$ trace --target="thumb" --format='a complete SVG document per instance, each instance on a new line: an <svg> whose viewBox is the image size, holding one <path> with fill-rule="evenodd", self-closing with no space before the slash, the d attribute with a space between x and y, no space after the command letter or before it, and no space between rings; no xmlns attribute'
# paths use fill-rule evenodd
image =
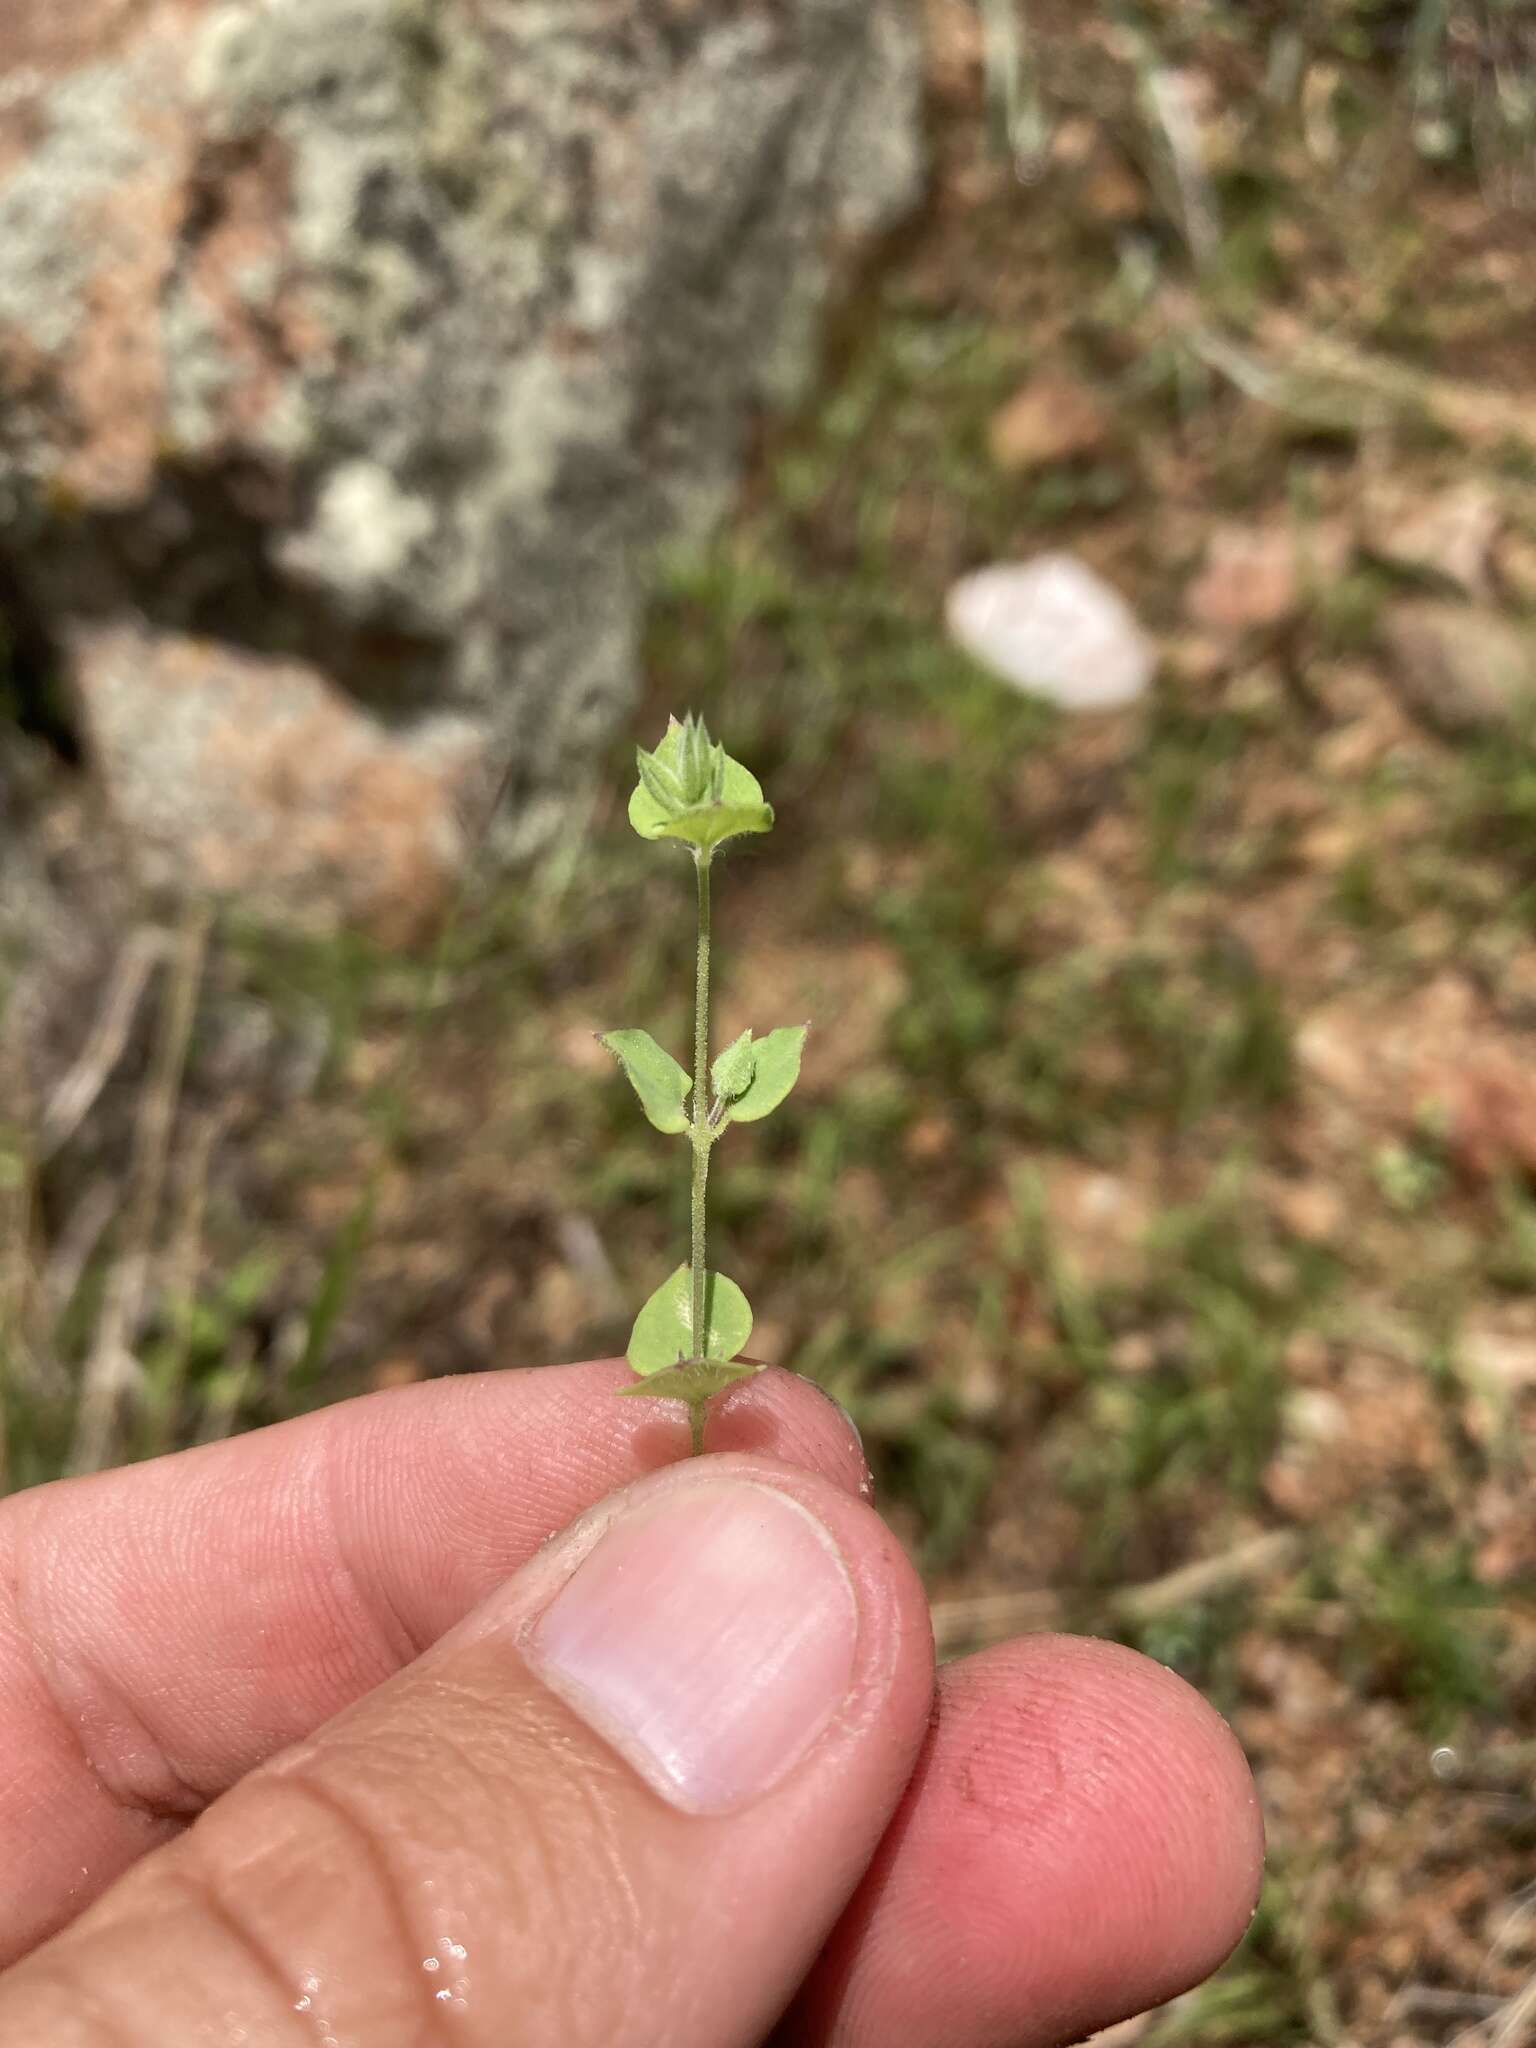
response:
<svg viewBox="0 0 1536 2048"><path fill-rule="evenodd" d="M306 1741L250 1775L176 1842L148 1857L66 1931L0 1980L0 2038L11 2048L185 2048L217 2039L275 2048L418 2048L427 2042L526 2048L723 2048L760 2041L792 1994L861 1876L912 1768L928 1713L933 1666L925 1602L912 1570L872 1510L820 1479L762 1459L724 1455L668 1468L596 1507L407 1670Z"/></svg>

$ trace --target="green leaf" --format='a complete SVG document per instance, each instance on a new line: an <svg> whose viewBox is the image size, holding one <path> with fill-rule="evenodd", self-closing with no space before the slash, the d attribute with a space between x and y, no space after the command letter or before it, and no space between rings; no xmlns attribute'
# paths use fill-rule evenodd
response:
<svg viewBox="0 0 1536 2048"><path fill-rule="evenodd" d="M704 851L712 851L717 846L734 837L766 833L774 827L774 811L765 803L750 805L736 805L721 803L690 811L664 825L659 832L649 835L656 838L670 837L684 841Z"/></svg>
<svg viewBox="0 0 1536 2048"><path fill-rule="evenodd" d="M692 1405L700 1405L731 1386L756 1375L765 1369L760 1363L732 1363L714 1360L701 1360L672 1367L615 1390L622 1395L683 1400Z"/></svg>
<svg viewBox="0 0 1536 2048"><path fill-rule="evenodd" d="M751 1033L749 1029L719 1054L712 1067L712 1085L715 1096L719 1101L728 1103L743 1092L751 1081L756 1064Z"/></svg>
<svg viewBox="0 0 1536 2048"><path fill-rule="evenodd" d="M680 1267L649 1297L636 1319L626 1354L635 1373L647 1378L683 1362L703 1358L716 1362L732 1360L746 1345L752 1329L752 1312L741 1289L725 1275L711 1272L706 1276L706 1327L703 1344L696 1343L692 1326L691 1272L686 1265Z"/></svg>
<svg viewBox="0 0 1536 2048"><path fill-rule="evenodd" d="M750 772L711 741L701 723L691 719L684 725L674 720L653 754L637 753L641 779L629 800L629 820L638 834L649 840L673 836L706 851L733 836L770 831L774 822L772 808L764 801L761 786Z"/></svg>
<svg viewBox="0 0 1536 2048"><path fill-rule="evenodd" d="M688 1117L682 1106L692 1086L691 1078L684 1068L644 1030L621 1030L602 1035L599 1040L616 1058L636 1092L648 1120L659 1130L671 1135L688 1129Z"/></svg>
<svg viewBox="0 0 1536 2048"><path fill-rule="evenodd" d="M751 1081L743 1093L728 1106L731 1121L755 1121L766 1117L789 1095L799 1076L803 1051L809 1026L780 1027L754 1043L755 1068Z"/></svg>

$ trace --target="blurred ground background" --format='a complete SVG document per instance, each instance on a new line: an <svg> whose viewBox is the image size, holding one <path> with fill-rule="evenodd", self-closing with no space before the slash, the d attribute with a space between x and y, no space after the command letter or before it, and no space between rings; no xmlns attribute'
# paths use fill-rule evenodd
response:
<svg viewBox="0 0 1536 2048"><path fill-rule="evenodd" d="M1116 2033L1127 2042L1498 2043L1536 2038L1536 1194L1536 134L1536 13L1508 0L1083 7L931 0L932 198L844 307L813 405L763 434L743 509L712 547L670 560L649 635L649 700L615 750L604 800L537 878L473 892L431 959L274 936L198 909L128 940L111 981L82 998L74 1096L0 1112L0 1265L6 1486L255 1424L371 1385L622 1350L633 1308L679 1255L686 1189L591 1034L626 1024L685 1040L691 940L684 879L624 825L631 745L691 706L761 775L781 826L722 865L720 1034L812 1017L806 1080L780 1118L731 1140L712 1187L717 1252L760 1309L752 1350L818 1377L859 1417L888 1512L927 1568L946 1650L1043 1624L1110 1632L1175 1666L1229 1713L1257 1768L1273 1844L1266 1903L1239 1955L1208 1988ZM1120 589L1165 653L1152 696L1114 716L1078 720L1012 694L945 643L944 594L966 569L1050 549L1071 549ZM84 794L56 809L56 832L89 832Z"/></svg>

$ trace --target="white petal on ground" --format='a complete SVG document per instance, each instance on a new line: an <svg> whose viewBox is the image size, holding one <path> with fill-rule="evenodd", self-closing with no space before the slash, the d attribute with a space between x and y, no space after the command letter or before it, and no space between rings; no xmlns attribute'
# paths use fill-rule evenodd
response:
<svg viewBox="0 0 1536 2048"><path fill-rule="evenodd" d="M1075 556L1049 553L1022 564L998 564L973 573L952 586L946 606L950 634L968 653L1017 688L1072 710L1103 710L1129 703L1145 692L1156 669L1156 650L1120 596Z"/></svg>

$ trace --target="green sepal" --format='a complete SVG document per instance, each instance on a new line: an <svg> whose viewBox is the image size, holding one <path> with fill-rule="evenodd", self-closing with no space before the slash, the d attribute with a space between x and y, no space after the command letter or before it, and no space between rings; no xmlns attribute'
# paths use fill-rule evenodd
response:
<svg viewBox="0 0 1536 2048"><path fill-rule="evenodd" d="M781 1027L753 1043L754 1070L750 1081L743 1093L729 1104L727 1113L730 1121L755 1121L766 1117L790 1094L799 1076L803 1051L809 1027Z"/></svg>
<svg viewBox="0 0 1536 2048"><path fill-rule="evenodd" d="M711 1077L714 1094L717 1100L727 1104L742 1094L752 1080L756 1062L751 1033L749 1029L723 1050L713 1064Z"/></svg>
<svg viewBox="0 0 1536 2048"><path fill-rule="evenodd" d="M765 1370L758 1362L740 1363L712 1360L693 1360L669 1368L616 1390L620 1395L682 1400L692 1406L701 1405L728 1388Z"/></svg>
<svg viewBox="0 0 1536 2048"><path fill-rule="evenodd" d="M615 1056L633 1088L650 1123L666 1134L682 1133L688 1128L688 1117L682 1106L693 1083L687 1071L644 1030L621 1030L600 1035L600 1043Z"/></svg>
<svg viewBox="0 0 1536 2048"><path fill-rule="evenodd" d="M646 836L656 838L669 837L683 841L702 851L711 852L719 845L732 838L769 832L774 826L774 813L770 805L763 803L755 805L718 804L692 811L663 825L659 830Z"/></svg>
<svg viewBox="0 0 1536 2048"><path fill-rule="evenodd" d="M706 1274L704 1341L696 1343L693 1328L691 1271L683 1264L650 1296L635 1320L627 1351L628 1362L637 1374L647 1379L680 1363L702 1357L713 1363L729 1362L744 1348L752 1332L752 1311L741 1289L725 1275L713 1272Z"/></svg>
<svg viewBox="0 0 1536 2048"><path fill-rule="evenodd" d="M629 822L641 837L651 840L672 836L707 852L730 837L769 831L775 818L755 777L710 739L701 722L691 718L684 725L673 720L658 747L650 754L637 750L638 784L629 801Z"/></svg>
<svg viewBox="0 0 1536 2048"><path fill-rule="evenodd" d="M661 762L641 749L637 749L637 768L641 784L653 803L667 816L688 806L680 782Z"/></svg>
<svg viewBox="0 0 1536 2048"><path fill-rule="evenodd" d="M723 746L711 741L703 720L691 713L679 726L675 718L669 722L669 730L677 729L676 750L679 780L687 803L716 802L721 801L724 762L726 758Z"/></svg>

